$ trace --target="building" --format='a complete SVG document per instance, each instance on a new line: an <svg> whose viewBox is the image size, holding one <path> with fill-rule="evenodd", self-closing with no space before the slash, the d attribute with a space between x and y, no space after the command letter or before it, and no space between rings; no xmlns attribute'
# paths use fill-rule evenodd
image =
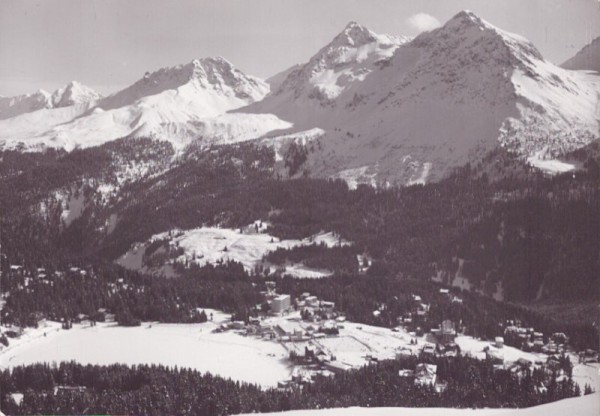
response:
<svg viewBox="0 0 600 416"><path fill-rule="evenodd" d="M433 364L421 363L416 366L415 373L415 379L414 384L420 386L434 386L436 382L437 376L437 366Z"/></svg>
<svg viewBox="0 0 600 416"><path fill-rule="evenodd" d="M444 320L441 325L441 330L439 334L439 339L440 343L444 344L448 344L454 342L456 335L456 328L454 323L450 320Z"/></svg>
<svg viewBox="0 0 600 416"><path fill-rule="evenodd" d="M414 371L409 369L403 369L399 370L399 376L405 378L410 378L414 377Z"/></svg>
<svg viewBox="0 0 600 416"><path fill-rule="evenodd" d="M328 370L336 374L341 373L347 370L351 369L351 366L341 363L337 361L328 361L323 364L327 370Z"/></svg>
<svg viewBox="0 0 600 416"><path fill-rule="evenodd" d="M495 337L494 346L497 348L502 348L504 345L504 338L502 337Z"/></svg>
<svg viewBox="0 0 600 416"><path fill-rule="evenodd" d="M289 310L291 305L291 300L290 295L279 295L272 299L271 304L271 311L274 313L282 313Z"/></svg>

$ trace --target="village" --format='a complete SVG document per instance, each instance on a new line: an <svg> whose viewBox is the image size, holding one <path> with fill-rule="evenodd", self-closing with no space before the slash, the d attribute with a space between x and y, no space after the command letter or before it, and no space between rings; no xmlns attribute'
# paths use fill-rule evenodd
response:
<svg viewBox="0 0 600 416"><path fill-rule="evenodd" d="M466 335L463 323L445 319L424 329L422 323L429 317L431 306L417 293L411 294L411 310L397 317L397 325L391 329L349 321L333 302L321 299L309 293L302 293L295 298L288 294L278 292L276 282L267 280L261 293L264 302L258 304L246 321L235 320L229 315L202 308L196 310L211 324L208 328L217 336L226 332L235 337L242 337L255 344L269 343L282 350L283 354L272 352L265 359L284 361L287 371L278 370L277 387L283 389L305 386L321 376L328 377L338 373L387 360L413 357L414 365L400 370L397 375L419 386L426 386L439 393L446 389L448 381L439 376L436 362L440 359L452 359L462 354L490 362L494 373L506 372L520 379L535 370L540 370L554 377L557 383L584 369L587 378L582 380L581 389L587 384L598 387L598 352L591 350L575 352L569 347L569 338L563 333L544 334L513 319L498 324L504 330L493 339L485 340ZM12 265L10 272L21 279L17 289L27 291L34 284L52 286L59 279L69 278L90 279L90 271L74 266L64 271L47 272L43 267L31 271ZM93 327L98 323L115 326L115 314L105 308L100 308L92 315L79 314L72 320L57 323L63 330L73 328L73 324L82 327ZM22 327L2 325L0 329L0 355L10 343L18 342L23 333ZM463 300L456 291L439 287L439 295L451 304L462 304ZM36 314L30 318L41 328L48 327L43 316ZM127 284L118 279L108 287L112 292L121 289ZM542 391L547 387L541 384L535 387ZM374 309L373 316L378 316L382 311ZM153 323L144 323L144 327L151 328ZM264 350L272 351L265 345Z"/></svg>
<svg viewBox="0 0 600 416"><path fill-rule="evenodd" d="M489 341L475 339L463 334L464 328L450 320L441 321L438 327L425 332L415 324L419 318L427 315L430 305L423 302L421 296L413 294L414 307L411 312L398 318L398 326L391 329L363 325L348 321L344 315L337 311L333 302L322 300L309 293L302 293L296 300L287 294L277 294L275 282L266 282L266 290L262 292L269 307L269 311L252 318L247 322L237 321L222 323L215 331L220 332L232 330L249 337L255 337L279 343L288 351L293 370L289 379L280 381L277 386L282 389L300 386L310 383L318 376L331 376L337 373L386 360L407 357L418 357L421 361L413 368L400 369L398 376L412 380L417 386L428 386L440 394L447 388L447 381L437 378L437 366L429 361L435 358L445 357L451 359L461 354L490 362L493 366L493 372L507 372L520 379L537 369L554 377L558 383L573 373L573 359L577 358L577 364L598 363L598 352L591 350L583 351L575 355L569 348L567 335L560 333L546 335L532 328L522 327L519 321L511 320L504 323L504 334ZM448 289L440 288L440 294L448 296L451 302L462 302L461 298L451 294ZM543 392L547 387L541 383L535 388Z"/></svg>

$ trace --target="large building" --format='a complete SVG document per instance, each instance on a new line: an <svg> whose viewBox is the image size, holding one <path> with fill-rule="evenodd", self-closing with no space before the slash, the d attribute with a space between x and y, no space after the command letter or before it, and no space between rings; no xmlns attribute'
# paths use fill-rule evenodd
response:
<svg viewBox="0 0 600 416"><path fill-rule="evenodd" d="M290 309L291 303L291 299L290 295L287 295L283 294L274 298L271 302L271 311L274 313L281 313L286 311Z"/></svg>

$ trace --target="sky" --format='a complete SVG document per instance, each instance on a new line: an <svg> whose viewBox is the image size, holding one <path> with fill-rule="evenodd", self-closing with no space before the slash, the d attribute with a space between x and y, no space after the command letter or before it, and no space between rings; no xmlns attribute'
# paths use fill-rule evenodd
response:
<svg viewBox="0 0 600 416"><path fill-rule="evenodd" d="M560 64L600 34L600 0L287 0L181 0L173 1L137 0L0 0L0 95L8 96L33 92L41 88L51 91L75 79L107 95L133 83L147 72L208 56L223 56L244 72L266 78L295 64L306 61L345 27L349 21L356 21L379 33L413 36L425 30L432 30L463 9L468 9L502 29L523 35L535 44L548 61Z"/></svg>

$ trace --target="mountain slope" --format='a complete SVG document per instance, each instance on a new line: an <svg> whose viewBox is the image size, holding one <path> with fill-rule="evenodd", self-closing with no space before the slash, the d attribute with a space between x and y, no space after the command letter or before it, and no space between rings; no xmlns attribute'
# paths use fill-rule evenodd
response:
<svg viewBox="0 0 600 416"><path fill-rule="evenodd" d="M395 49L388 59L379 62L358 82L343 84L344 88L320 89L319 78L296 71L292 72L276 92L250 108L260 111L270 111L294 123L296 131L317 127L325 131L313 144L319 151L309 153L301 171L320 176L337 176L351 181L384 184L408 184L440 179L455 167L471 162L500 145L525 158L533 156L548 158L584 145L600 136L598 110L600 79L589 74L567 71L548 63L528 40L496 28L466 10L458 14L441 28L425 33ZM323 54L321 50L305 67L313 74Z"/></svg>
<svg viewBox="0 0 600 416"><path fill-rule="evenodd" d="M315 116L327 109L335 108L339 97L360 83L373 71L385 65L399 46L409 41L408 37L384 35L377 34L355 22L350 22L332 41L320 50L305 64L295 66L271 78L272 92L266 99L250 107L251 111L266 113L272 112L284 117L293 118L295 122L306 120L310 128Z"/></svg>
<svg viewBox="0 0 600 416"><path fill-rule="evenodd" d="M269 91L268 85L261 80L244 74L222 58L205 58L183 65L161 69L153 73L148 73L141 79L129 87L96 102L95 106L69 120L64 120L68 115L47 114L42 116L43 120L55 116L60 122L42 124L42 129L30 128L31 114L18 120L10 120L4 126L0 122L0 140L4 139L6 149L21 146L33 150L46 147L60 147L69 150L80 147L94 146L126 136L141 137L145 136L170 141L177 147L185 146L195 139L203 139L208 144L217 141L233 141L259 137L267 131L277 128L286 128L291 126L271 115L243 115L229 116L224 112L243 106L260 99ZM62 98L60 100L68 102L68 97Z"/></svg>
<svg viewBox="0 0 600 416"><path fill-rule="evenodd" d="M50 103L49 102L50 94L42 89L34 93L16 96L14 97L0 97L0 120L17 116L21 114L30 112L49 107Z"/></svg>
<svg viewBox="0 0 600 416"><path fill-rule="evenodd" d="M592 70L600 73L600 37L598 37L579 51L575 56L564 62L561 66L566 69L579 70Z"/></svg>

